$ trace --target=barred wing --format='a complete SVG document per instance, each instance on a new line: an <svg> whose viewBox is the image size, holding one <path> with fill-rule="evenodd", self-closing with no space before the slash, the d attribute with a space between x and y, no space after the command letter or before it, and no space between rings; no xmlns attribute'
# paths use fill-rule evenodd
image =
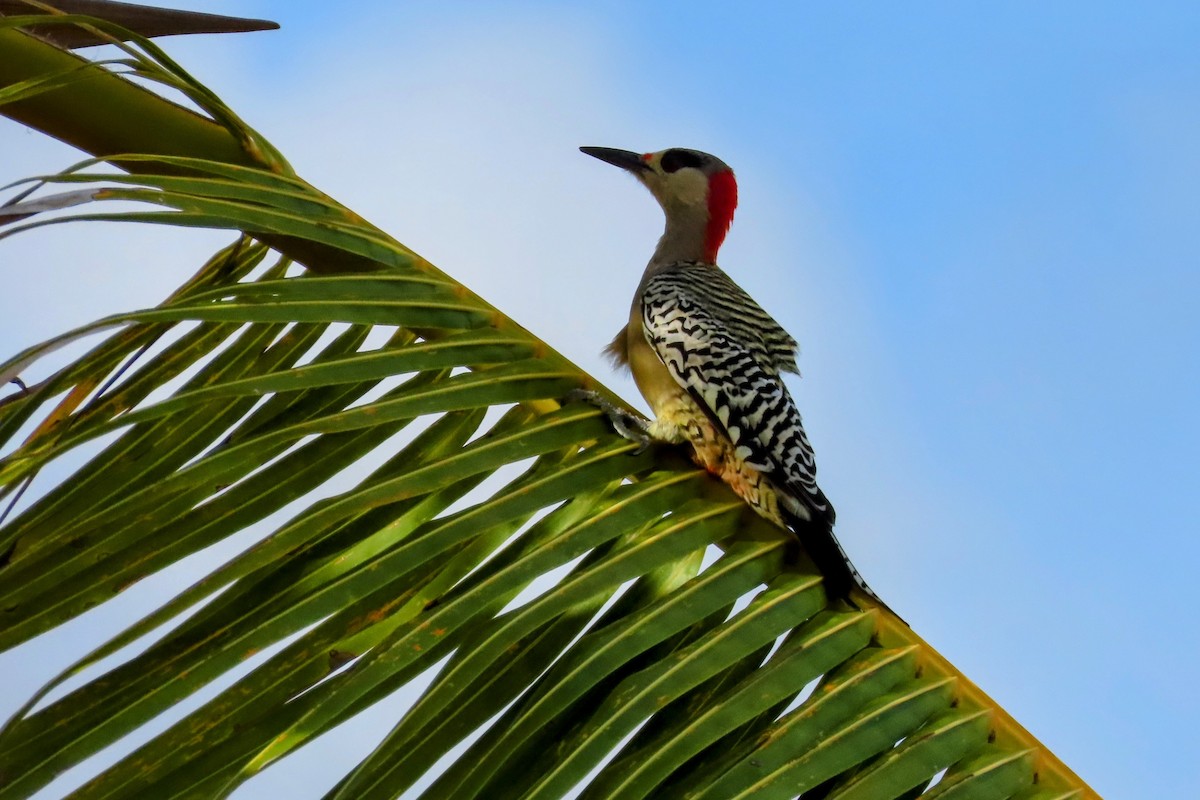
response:
<svg viewBox="0 0 1200 800"><path fill-rule="evenodd" d="M747 293L714 264L702 262L680 262L651 278L651 283L668 284L684 287L690 296L704 301L704 308L711 318L722 326L731 338L743 344L761 367L769 373L790 372L799 374L796 359L798 348L797 341ZM647 294L651 291L649 283L646 288Z"/></svg>
<svg viewBox="0 0 1200 800"><path fill-rule="evenodd" d="M794 369L795 342L744 291L712 266L685 264L658 273L647 282L643 296L643 328L649 343L674 378L727 434L746 463L771 477L777 487L802 504L814 518L833 522L834 511L817 485L815 458L794 402L778 374L778 353L788 342L790 363ZM771 324L762 330L756 326L765 318ZM704 281L697 281L697 273L703 271Z"/></svg>

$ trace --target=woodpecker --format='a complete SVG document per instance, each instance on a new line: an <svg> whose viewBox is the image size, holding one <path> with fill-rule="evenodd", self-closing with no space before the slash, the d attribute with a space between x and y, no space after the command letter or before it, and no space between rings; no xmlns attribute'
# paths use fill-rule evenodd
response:
<svg viewBox="0 0 1200 800"><path fill-rule="evenodd" d="M825 577L828 595L845 599L856 587L874 598L833 534L834 509L816 482L816 461L796 406L780 375L785 372L797 373L797 342L716 264L717 254L729 230L737 203L737 184L731 168L717 157L696 150L677 148L643 154L603 147L581 147L581 152L632 173L657 199L665 215L665 229L635 292L627 323L605 350L618 365L628 367L655 417L650 423L601 401L618 431L632 440L690 444L697 464L724 481L760 515L796 533Z"/></svg>

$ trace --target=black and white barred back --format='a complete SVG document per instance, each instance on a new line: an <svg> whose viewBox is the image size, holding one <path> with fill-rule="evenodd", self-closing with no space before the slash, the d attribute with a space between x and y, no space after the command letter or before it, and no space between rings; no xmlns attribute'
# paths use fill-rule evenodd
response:
<svg viewBox="0 0 1200 800"><path fill-rule="evenodd" d="M833 509L817 485L815 459L799 413L779 374L784 371L796 372L797 342L741 288L715 265L698 262L681 262L655 274L647 283L642 297L644 330L648 341L674 378L729 437L742 459L750 466L770 476L780 489L800 501L813 517L833 519Z"/></svg>

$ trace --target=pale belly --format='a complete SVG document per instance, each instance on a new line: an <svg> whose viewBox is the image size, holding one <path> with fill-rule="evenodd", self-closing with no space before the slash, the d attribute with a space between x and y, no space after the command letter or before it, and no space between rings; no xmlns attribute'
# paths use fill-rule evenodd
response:
<svg viewBox="0 0 1200 800"><path fill-rule="evenodd" d="M627 335L627 350L629 365L639 391L646 400L655 416L660 416L666 411L675 409L682 401L692 405L691 398L674 379L668 370L638 330L636 335Z"/></svg>

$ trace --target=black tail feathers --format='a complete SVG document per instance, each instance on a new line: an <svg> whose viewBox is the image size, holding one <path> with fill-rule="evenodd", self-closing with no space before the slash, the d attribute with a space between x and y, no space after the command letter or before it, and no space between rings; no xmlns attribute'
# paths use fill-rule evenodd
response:
<svg viewBox="0 0 1200 800"><path fill-rule="evenodd" d="M832 531L832 512L826 517L805 520L788 512L785 517L790 529L796 533L800 546L813 562L823 577L827 596L831 601L842 600L859 607L851 595L856 590L867 596L899 618L870 588L850 560Z"/></svg>
<svg viewBox="0 0 1200 800"><path fill-rule="evenodd" d="M870 592L858 571L854 567L833 533L831 521L826 518L821 518L806 520L788 513L787 518L788 525L796 534L802 547L824 578L827 595L832 599L848 599L852 589L858 588Z"/></svg>

